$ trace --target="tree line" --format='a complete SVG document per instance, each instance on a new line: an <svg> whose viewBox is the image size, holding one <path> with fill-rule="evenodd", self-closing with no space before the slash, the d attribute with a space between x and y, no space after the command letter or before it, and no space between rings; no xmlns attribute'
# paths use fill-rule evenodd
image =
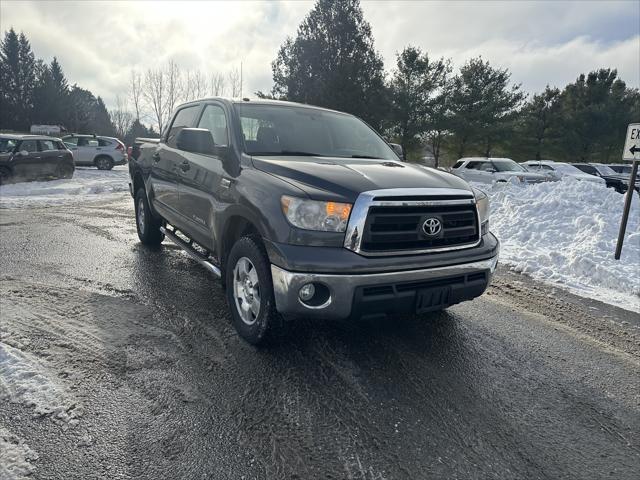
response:
<svg viewBox="0 0 640 480"><path fill-rule="evenodd" d="M463 156L506 156L519 160L548 158L563 161L618 161L627 124L640 118L640 91L636 88L629 88L613 68L604 68L581 75L562 89L548 86L541 92L528 96L512 79L508 69L496 67L482 57L471 59L455 70L450 59L433 57L417 46L408 46L398 53L394 67L386 72L381 55L376 51L371 27L364 17L359 0L318 0L299 26L295 37L285 39L272 64L273 86L270 92L255 92L258 97L276 98L322 106L352 113L362 118L389 138L401 144L410 160L431 155L437 164L448 164ZM131 71L127 91L117 97L113 108L109 111L101 98L75 84L70 87L56 58L49 64L36 60L25 35L10 29L0 44L0 129L27 130L32 123L59 124L74 132L119 136L129 145L136 136L157 136L164 128L175 106L182 102L209 96L240 96L242 91L241 72L236 68L226 73L186 71L172 60L158 67Z"/></svg>
<svg viewBox="0 0 640 480"><path fill-rule="evenodd" d="M0 42L0 130L28 132L32 124L60 125L70 132L96 134L119 137L129 146L136 137L157 137L164 127L174 109L179 103L209 96L240 96L242 87L241 71L236 68L226 73L212 73L207 76L200 71L184 71L172 60L162 66L141 71L135 70L130 71L128 90L124 95L116 95L115 104L109 111L101 97L75 84L70 86L56 57L48 64L40 59L36 59L26 35L22 32L18 34L11 27Z"/></svg>
<svg viewBox="0 0 640 480"><path fill-rule="evenodd" d="M562 89L547 86L544 91L528 96L513 82L509 71L495 66L481 57L470 59L455 72L450 59L434 58L417 46L408 46L398 53L394 69L386 74L381 56L375 49L371 26L364 18L359 0L317 0L316 4L299 26L296 36L285 41L272 64L273 88L269 93L257 92L258 96L310 103L353 113L401 144L410 157L433 156L437 165L441 161L449 163L463 156L507 156L518 160L535 159L554 159L560 161L619 161L627 124L640 118L640 91L636 88L629 88L613 68L604 68L581 75Z"/></svg>

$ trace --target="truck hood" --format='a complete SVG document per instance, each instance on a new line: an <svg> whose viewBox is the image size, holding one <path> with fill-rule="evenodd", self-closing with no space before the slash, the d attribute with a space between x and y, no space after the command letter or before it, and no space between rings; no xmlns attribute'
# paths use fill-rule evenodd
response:
<svg viewBox="0 0 640 480"><path fill-rule="evenodd" d="M453 188L471 191L470 186L463 180L449 173L423 166L393 161L323 157L272 156L252 157L255 168L280 178L298 187L313 199L322 200L341 200L353 203L359 194L365 191L396 188Z"/></svg>

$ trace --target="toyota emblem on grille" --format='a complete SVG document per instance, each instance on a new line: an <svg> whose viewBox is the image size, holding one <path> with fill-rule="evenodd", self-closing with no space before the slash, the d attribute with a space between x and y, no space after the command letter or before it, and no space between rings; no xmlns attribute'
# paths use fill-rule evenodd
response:
<svg viewBox="0 0 640 480"><path fill-rule="evenodd" d="M441 221L437 218L432 217L425 220L423 224L422 223L422 228L424 232L427 236L435 236L440 233L442 229L442 225Z"/></svg>

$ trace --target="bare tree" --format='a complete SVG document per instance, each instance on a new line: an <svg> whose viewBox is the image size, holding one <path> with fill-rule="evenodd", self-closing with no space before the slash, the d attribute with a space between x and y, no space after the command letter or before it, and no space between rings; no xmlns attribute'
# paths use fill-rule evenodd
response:
<svg viewBox="0 0 640 480"><path fill-rule="evenodd" d="M192 72L188 71L186 74L184 81L183 97L184 101L189 101L206 97L207 95L207 84L205 76L198 70Z"/></svg>
<svg viewBox="0 0 640 480"><path fill-rule="evenodd" d="M113 124L118 138L123 139L129 130L133 121L133 114L128 110L128 106L125 99L124 101L120 96L116 96L116 107L109 112Z"/></svg>
<svg viewBox="0 0 640 480"><path fill-rule="evenodd" d="M167 115L171 115L173 112L177 103L183 98L184 82L179 67L173 60L170 60L167 65L164 73L166 78L166 106L165 111Z"/></svg>
<svg viewBox="0 0 640 480"><path fill-rule="evenodd" d="M210 76L210 94L213 96L224 96L225 87L226 85L226 81L224 75L219 73L212 73Z"/></svg>
<svg viewBox="0 0 640 480"><path fill-rule="evenodd" d="M151 110L158 127L159 132L162 133L164 125L164 120L166 115L167 89L165 82L165 76L162 69L153 69L149 68L145 73L143 91L143 95Z"/></svg>
<svg viewBox="0 0 640 480"><path fill-rule="evenodd" d="M228 74L229 85L231 90L232 97L240 97L242 88L241 81L241 76L239 68L233 68Z"/></svg>
<svg viewBox="0 0 640 480"><path fill-rule="evenodd" d="M129 96L131 101L133 105L135 115L135 119L140 120L143 101L143 82L142 75L137 71L131 70L130 81L130 89Z"/></svg>

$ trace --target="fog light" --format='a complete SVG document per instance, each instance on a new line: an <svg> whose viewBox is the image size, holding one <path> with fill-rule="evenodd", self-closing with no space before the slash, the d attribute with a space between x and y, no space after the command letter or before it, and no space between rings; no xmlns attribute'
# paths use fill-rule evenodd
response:
<svg viewBox="0 0 640 480"><path fill-rule="evenodd" d="M315 294L315 288L313 284L312 283L308 283L301 287L299 291L299 298L304 302L306 302L310 300Z"/></svg>

